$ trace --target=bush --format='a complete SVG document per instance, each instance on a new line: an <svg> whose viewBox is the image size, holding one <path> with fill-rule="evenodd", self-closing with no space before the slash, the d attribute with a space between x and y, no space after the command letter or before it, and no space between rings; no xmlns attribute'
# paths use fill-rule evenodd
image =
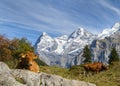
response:
<svg viewBox="0 0 120 86"><path fill-rule="evenodd" d="M41 61L38 57L36 60L35 58L35 62L40 66L40 65L43 66L48 66L45 62Z"/></svg>
<svg viewBox="0 0 120 86"><path fill-rule="evenodd" d="M9 39L1 35L0 36L0 61L2 61L6 63L7 63L10 68L15 68L15 66L16 66L18 62L19 54L23 52L32 51L33 53L34 49L32 45L30 44L32 43L28 43L30 42L25 38L23 38L19 39L15 38L12 40Z"/></svg>
<svg viewBox="0 0 120 86"><path fill-rule="evenodd" d="M9 46L10 44L10 40L3 36L0 36L0 61L3 61L12 59L11 51Z"/></svg>

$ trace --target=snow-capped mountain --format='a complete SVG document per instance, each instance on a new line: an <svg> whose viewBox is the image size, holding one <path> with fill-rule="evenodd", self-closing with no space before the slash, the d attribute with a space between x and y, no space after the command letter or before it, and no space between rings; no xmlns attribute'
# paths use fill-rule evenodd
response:
<svg viewBox="0 0 120 86"><path fill-rule="evenodd" d="M116 22L118 23L115 23L113 27L109 29L104 29L102 33L98 35L98 39L105 39L103 38L108 37L113 34L117 31L120 30L120 22Z"/></svg>
<svg viewBox="0 0 120 86"><path fill-rule="evenodd" d="M68 42L69 42L73 41L71 42L75 41L74 42L82 43L85 44L83 43L87 44L85 43L90 44L92 40L96 38L96 35L94 35L86 30L82 28L80 28L76 30L68 37Z"/></svg>
<svg viewBox="0 0 120 86"><path fill-rule="evenodd" d="M44 32L38 39L35 45L35 49L36 51L39 55L41 60L42 60L48 64L49 65L57 65L63 67L69 67L71 64L73 58L80 53L84 46L90 44L96 37L97 36L89 32L82 28L80 28L76 30L71 34L69 35L71 36L64 35L60 37L53 38L48 35L48 34Z"/></svg>
<svg viewBox="0 0 120 86"><path fill-rule="evenodd" d="M64 35L60 37L54 38L53 38L50 36L45 32L43 32L43 33L38 39L38 40L35 45L37 49L37 51L41 50L39 51L53 52L58 53L62 53L62 52L64 49L64 44L65 44L68 37L66 36L68 35Z"/></svg>
<svg viewBox="0 0 120 86"><path fill-rule="evenodd" d="M65 48L65 44L68 38L68 36L67 35L63 35L63 36L55 38L54 39L57 43L58 44L57 48L54 52L61 54L64 50Z"/></svg>
<svg viewBox="0 0 120 86"><path fill-rule="evenodd" d="M92 57L92 61L97 61L105 63L108 63L109 59L110 58L108 58L113 47L116 48L117 51L120 57L120 22L116 23L115 23L113 27L111 29L107 29L103 30L104 31L100 34L99 34L97 39L93 40L93 41L89 46L91 51ZM81 64L81 60L82 61L84 57L82 57L82 52L80 52L78 56L75 57L72 61L72 65L77 65Z"/></svg>
<svg viewBox="0 0 120 86"><path fill-rule="evenodd" d="M83 59L82 55L82 51L85 45L90 45L90 47L92 55L92 60L96 61L100 61L107 62L109 58L108 57L110 53L111 48L114 47L117 49L118 53L120 52L120 39L119 41L120 35L120 22L116 22L111 29L104 29L102 33L98 35L99 36L93 34L82 28L79 28L76 30L71 34L69 36L65 35L64 35L60 37L53 38L46 33L45 32L40 36L36 42L35 47L36 52L39 54L41 60L42 60L48 64L49 65L54 65L62 67L70 67L72 65L77 65L81 64L84 59Z"/></svg>

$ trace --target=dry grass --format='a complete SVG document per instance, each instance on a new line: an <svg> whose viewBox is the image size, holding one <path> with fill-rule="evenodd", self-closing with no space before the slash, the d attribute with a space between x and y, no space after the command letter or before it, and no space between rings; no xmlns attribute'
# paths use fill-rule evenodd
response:
<svg viewBox="0 0 120 86"><path fill-rule="evenodd" d="M50 67L52 66L40 66L40 71L43 72L50 74L53 74L61 76L65 78L79 80L89 82L94 83L98 86L120 86L120 62L114 62L111 66L110 64L110 69L106 71L103 71L97 74L92 75L88 77L87 78L84 74L84 69L82 65L74 66L73 66L69 69L56 67L54 66ZM9 66L11 68L15 68L14 65L15 67L15 62L11 61L7 62L6 62ZM22 82L22 80L20 79L17 80L20 82Z"/></svg>
<svg viewBox="0 0 120 86"><path fill-rule="evenodd" d="M40 66L40 70L41 72L45 72L51 74L59 75L65 78L79 80L85 81L89 82L94 83L98 86L120 86L120 62L116 62L111 65L109 70L100 72L100 73L92 75L88 77L87 77L83 74L84 70L82 66L78 65L80 66L74 66L69 69L63 68L54 67L44 66Z"/></svg>

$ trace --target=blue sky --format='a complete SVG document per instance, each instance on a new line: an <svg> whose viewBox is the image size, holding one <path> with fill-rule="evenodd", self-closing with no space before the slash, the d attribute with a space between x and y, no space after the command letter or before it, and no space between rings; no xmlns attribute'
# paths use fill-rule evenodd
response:
<svg viewBox="0 0 120 86"><path fill-rule="evenodd" d="M63 34L70 34L76 29L79 27L82 27L91 32L94 33L98 34L99 33L105 28L110 28L115 22L119 22L120 20L120 0L0 0L0 34L4 35L10 38L19 37L17 38L26 37L33 45L37 39L41 34L42 32L46 32L53 37L62 35Z"/></svg>

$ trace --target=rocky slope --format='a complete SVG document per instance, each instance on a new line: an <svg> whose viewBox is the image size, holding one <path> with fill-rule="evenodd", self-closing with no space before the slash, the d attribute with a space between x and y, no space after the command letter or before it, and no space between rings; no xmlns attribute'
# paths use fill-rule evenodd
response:
<svg viewBox="0 0 120 86"><path fill-rule="evenodd" d="M82 49L83 49L85 45L90 45L90 48L92 56L92 61L98 61L102 62L107 63L109 59L108 57L112 48L115 47L118 53L120 52L120 34L120 22L118 22L114 24L112 28L106 29L104 29L102 33L98 34L98 36L91 33L82 28L80 28L74 31L70 36L66 36L66 35L56 38L53 38L48 35L45 33L43 33L38 40L35 45L35 49L37 53L38 53L40 57L41 55L41 59L49 65L56 65L62 67L70 67L72 65L77 65L81 64L84 59L82 56Z"/></svg>
<svg viewBox="0 0 120 86"><path fill-rule="evenodd" d="M97 36L89 32L82 28L80 28L76 30L71 34L70 35L70 36L63 35L63 36L55 38L50 37L47 33L43 33L38 39L35 45L35 49L37 53L38 53L41 58L40 59L47 63L49 65L57 65L61 67L70 67L71 63L73 58L80 53L84 46L90 44L96 37Z"/></svg>
<svg viewBox="0 0 120 86"><path fill-rule="evenodd" d="M104 63L108 63L109 60L108 56L109 58L110 53L112 48L115 47L120 57L120 23L115 23L115 24L111 29L107 29L103 30L103 32L97 36L99 37L91 43L90 48L92 56L92 61L99 61ZM80 61L83 59L82 55L82 51L80 54L79 52L79 55L75 57L72 61L72 65L78 65L82 63Z"/></svg>
<svg viewBox="0 0 120 86"><path fill-rule="evenodd" d="M0 63L0 86L96 86L95 84L89 83L83 81L71 80L66 79L56 75L54 75L43 73L36 73L26 70L15 69L13 70L14 69L9 69L9 68L5 63L1 62Z"/></svg>

